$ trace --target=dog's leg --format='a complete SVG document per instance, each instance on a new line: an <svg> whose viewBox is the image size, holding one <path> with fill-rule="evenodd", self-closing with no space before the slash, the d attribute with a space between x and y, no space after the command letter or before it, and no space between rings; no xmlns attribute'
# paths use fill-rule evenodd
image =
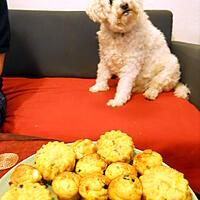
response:
<svg viewBox="0 0 200 200"><path fill-rule="evenodd" d="M155 100L159 94L160 93L163 91L169 91L171 90L177 85L179 77L174 77L174 79L170 78L172 77L168 77L168 78L164 76L164 73L162 73L153 78L148 88L144 93L144 97L150 100Z"/></svg>
<svg viewBox="0 0 200 200"><path fill-rule="evenodd" d="M143 95L148 99L151 100L155 100L159 94L160 93L163 91L169 91L173 89L177 84L180 77L179 65L175 58L175 61L173 62L172 61L164 64L165 65L164 70L163 70L156 75L151 81L148 88L147 89L144 93Z"/></svg>
<svg viewBox="0 0 200 200"><path fill-rule="evenodd" d="M151 86L143 93L144 97L150 100L155 100L159 94L160 92L161 94L162 90L159 86L158 84L153 84L155 83L151 84Z"/></svg>
<svg viewBox="0 0 200 200"><path fill-rule="evenodd" d="M89 91L92 92L96 92L109 90L108 81L111 77L111 74L109 68L105 65L101 63L100 62L98 66L97 75L96 84L89 88Z"/></svg>
<svg viewBox="0 0 200 200"><path fill-rule="evenodd" d="M136 68L131 68L127 66L127 67L124 68L122 73L120 73L119 80L116 93L114 99L110 99L107 103L108 106L117 107L117 106L121 106L127 102L131 97L132 91L132 89L135 83L135 80L139 72L140 71Z"/></svg>

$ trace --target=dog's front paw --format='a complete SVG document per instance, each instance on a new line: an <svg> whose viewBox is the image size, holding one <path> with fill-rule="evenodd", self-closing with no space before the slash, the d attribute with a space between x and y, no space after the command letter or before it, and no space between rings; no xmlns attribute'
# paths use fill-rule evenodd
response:
<svg viewBox="0 0 200 200"><path fill-rule="evenodd" d="M122 101L114 99L110 99L107 103L108 106L114 107L118 107L123 105L125 103Z"/></svg>
<svg viewBox="0 0 200 200"><path fill-rule="evenodd" d="M93 86L89 88L89 91L94 93L97 92L101 91L105 91L109 90L109 89L108 85L104 84L97 84L93 85Z"/></svg>
<svg viewBox="0 0 200 200"><path fill-rule="evenodd" d="M144 95L144 97L150 100L155 100L157 97L159 93L159 91L158 90L153 88L150 88L146 90L143 95Z"/></svg>

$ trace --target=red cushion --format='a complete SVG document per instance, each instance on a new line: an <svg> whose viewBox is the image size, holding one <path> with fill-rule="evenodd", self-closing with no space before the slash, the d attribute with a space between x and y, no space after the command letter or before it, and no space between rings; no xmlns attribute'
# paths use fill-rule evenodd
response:
<svg viewBox="0 0 200 200"><path fill-rule="evenodd" d="M166 163L184 173L189 180L193 189L200 192L200 122L200 112L189 102L175 97L172 92L162 94L154 101L148 101L140 94L134 94L131 100L124 107L114 108L109 107L105 104L110 98L114 97L116 82L112 81L110 91L93 94L87 90L95 81L91 79L59 78L45 78L37 79L15 78L4 78L4 90L7 100L7 115L6 120L3 126L3 131L13 133L40 136L51 138L59 139L70 142L80 138L89 138L96 140L103 132L115 129L119 129L131 135L137 148L142 149L150 148L159 152L162 154Z"/></svg>

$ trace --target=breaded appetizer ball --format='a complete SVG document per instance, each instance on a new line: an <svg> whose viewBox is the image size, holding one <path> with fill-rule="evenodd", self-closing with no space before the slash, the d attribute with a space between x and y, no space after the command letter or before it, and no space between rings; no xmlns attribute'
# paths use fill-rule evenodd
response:
<svg viewBox="0 0 200 200"><path fill-rule="evenodd" d="M45 180L49 181L53 180L56 175L65 171L71 171L74 169L75 163L75 154L72 148L73 147L67 146L64 142L60 142L54 141L56 142L49 142L48 144L44 145L36 152L34 165L40 172Z"/></svg>
<svg viewBox="0 0 200 200"><path fill-rule="evenodd" d="M158 166L146 171L144 175L140 176L140 178L143 188L143 193L144 199L149 200L158 200L162 199L169 200L175 199L176 200L192 200L192 196L189 189L188 182L185 178L184 180L184 175L174 169L164 166Z"/></svg>
<svg viewBox="0 0 200 200"><path fill-rule="evenodd" d="M131 136L130 138L126 133L122 133L121 131L117 131L111 130L113 131L107 132L103 135L101 135L99 140L97 142L97 153L104 159L109 163L116 162L125 162L129 163L133 156L134 146Z"/></svg>
<svg viewBox="0 0 200 200"><path fill-rule="evenodd" d="M141 183L138 178L133 175L122 175L112 180L108 188L109 198L109 199L114 200L141 200L142 194L142 187Z"/></svg>
<svg viewBox="0 0 200 200"><path fill-rule="evenodd" d="M127 175L131 174L137 177L137 172L134 166L131 165L127 163L117 162L115 163L113 163L108 166L105 172L105 175L111 180L112 180L121 175Z"/></svg>
<svg viewBox="0 0 200 200"><path fill-rule="evenodd" d="M41 174L40 173L37 169L32 166L25 164L20 164L20 165L16 167L13 173L11 174L10 181L9 183L12 184L17 185L21 183L25 183L27 182L34 183L39 182L42 178Z"/></svg>
<svg viewBox="0 0 200 200"><path fill-rule="evenodd" d="M88 139L81 139L79 140L78 140L73 143L72 144L73 149L76 155L76 159L79 159L86 155L93 153L96 153L97 150L96 145L94 142Z"/></svg>
<svg viewBox="0 0 200 200"><path fill-rule="evenodd" d="M137 171L142 175L143 175L145 171L150 169L156 166L158 166L162 165L163 160L161 155L160 154L156 152L151 150L152 149L147 149L140 153L135 156L133 160L133 163Z"/></svg>
<svg viewBox="0 0 200 200"><path fill-rule="evenodd" d="M90 200L107 200L108 198L108 186L110 182L110 181L106 176L99 174L93 174L88 176L87 176L81 179L80 183L79 192L81 196L85 199Z"/></svg>
<svg viewBox="0 0 200 200"><path fill-rule="evenodd" d="M23 183L25 184L13 185L12 185L6 193L2 196L1 200L52 200L52 198L50 192L45 186L41 185L38 183Z"/></svg>
<svg viewBox="0 0 200 200"><path fill-rule="evenodd" d="M79 188L80 176L72 172L64 172L55 177L52 183L52 188L54 192L59 198L61 200L77 200L80 198L79 193Z"/></svg>
<svg viewBox="0 0 200 200"><path fill-rule="evenodd" d="M83 157L76 163L75 172L81 176L82 177L95 173L103 174L107 167L107 163L102 159L101 158L98 154L94 153L93 154L89 154Z"/></svg>

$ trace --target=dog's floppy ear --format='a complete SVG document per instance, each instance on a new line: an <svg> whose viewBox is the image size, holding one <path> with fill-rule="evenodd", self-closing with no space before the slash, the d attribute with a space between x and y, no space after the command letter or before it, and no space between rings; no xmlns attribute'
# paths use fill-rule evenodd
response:
<svg viewBox="0 0 200 200"><path fill-rule="evenodd" d="M99 22L100 23L104 21L105 21L106 18L104 12L104 6L102 1L104 0L89 0L89 3L86 9L86 12L89 17L95 22Z"/></svg>

